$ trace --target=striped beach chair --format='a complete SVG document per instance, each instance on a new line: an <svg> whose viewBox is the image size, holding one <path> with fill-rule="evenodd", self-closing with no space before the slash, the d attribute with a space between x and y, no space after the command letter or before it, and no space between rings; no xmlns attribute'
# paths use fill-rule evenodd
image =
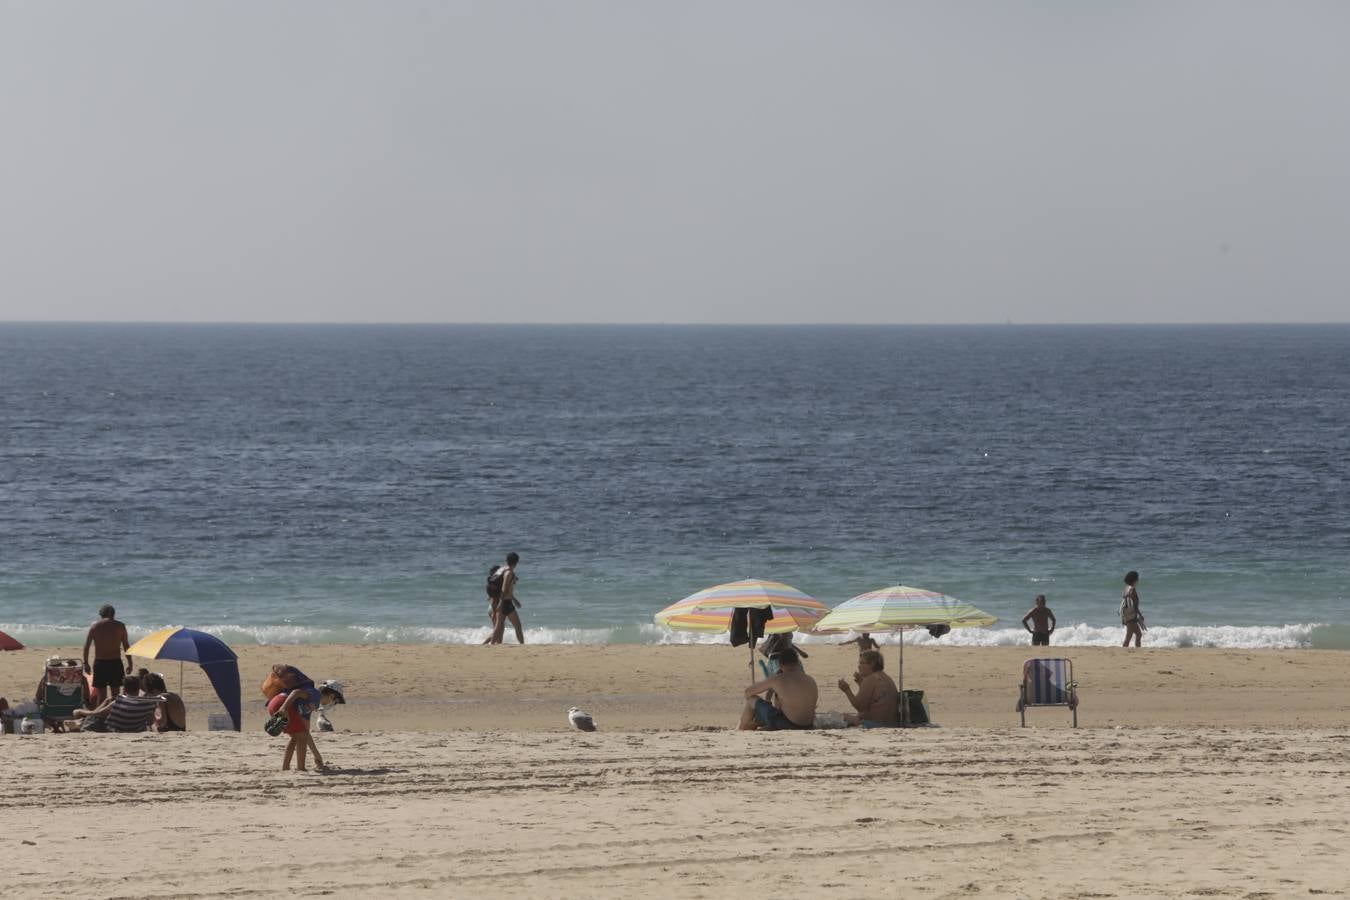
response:
<svg viewBox="0 0 1350 900"><path fill-rule="evenodd" d="M1022 682L1020 688L1018 706L1022 727L1026 725L1025 711L1029 707L1045 707L1064 706L1071 710L1073 727L1077 728L1077 711L1078 699L1076 691L1077 684L1073 678L1071 660L1063 658L1035 658L1024 661Z"/></svg>

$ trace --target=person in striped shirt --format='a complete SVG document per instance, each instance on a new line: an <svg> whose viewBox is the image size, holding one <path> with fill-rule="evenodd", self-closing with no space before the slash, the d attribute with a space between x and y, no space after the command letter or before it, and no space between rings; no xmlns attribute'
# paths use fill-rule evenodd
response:
<svg viewBox="0 0 1350 900"><path fill-rule="evenodd" d="M163 697L159 695L139 696L141 681L136 675L126 675L123 681L122 693L92 709L74 710L74 718L84 720L81 725L81 731L102 731L123 733L140 732L147 730Z"/></svg>

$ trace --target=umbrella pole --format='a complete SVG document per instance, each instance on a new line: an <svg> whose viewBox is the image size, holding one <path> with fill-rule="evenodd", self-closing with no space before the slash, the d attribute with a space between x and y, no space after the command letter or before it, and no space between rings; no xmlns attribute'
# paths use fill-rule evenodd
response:
<svg viewBox="0 0 1350 900"><path fill-rule="evenodd" d="M899 657L898 684L900 699L901 724L908 724L908 705L903 686L903 661L904 639L904 630L898 631L899 639Z"/></svg>
<svg viewBox="0 0 1350 900"><path fill-rule="evenodd" d="M180 688L179 693L181 697L183 690L184 666L184 662L180 660Z"/></svg>
<svg viewBox="0 0 1350 900"><path fill-rule="evenodd" d="M754 654L755 650L755 641L752 639L749 643L750 654L749 661L750 672L749 670L750 682L752 685L756 682L755 675L755 658Z"/></svg>

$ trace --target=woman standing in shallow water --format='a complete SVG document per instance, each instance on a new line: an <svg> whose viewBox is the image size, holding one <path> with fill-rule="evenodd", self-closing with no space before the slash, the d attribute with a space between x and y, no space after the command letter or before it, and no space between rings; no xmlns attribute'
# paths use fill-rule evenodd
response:
<svg viewBox="0 0 1350 900"><path fill-rule="evenodd" d="M1126 586L1123 592L1120 608L1121 621L1125 628L1123 647L1129 647L1132 635L1135 647L1140 647L1144 620L1139 608L1139 598L1135 587L1139 579L1138 573L1132 570L1125 575L1124 582Z"/></svg>

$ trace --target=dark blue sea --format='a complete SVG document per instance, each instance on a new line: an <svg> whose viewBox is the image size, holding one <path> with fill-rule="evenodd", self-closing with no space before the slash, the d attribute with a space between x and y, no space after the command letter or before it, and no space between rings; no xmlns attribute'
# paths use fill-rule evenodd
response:
<svg viewBox="0 0 1350 900"><path fill-rule="evenodd" d="M80 325L0 324L0 629L35 645L78 644L101 602L112 602L137 635L171 623L208 628L235 642L469 642L486 635L485 574L510 549L521 554L519 593L528 639L543 642L691 641L652 625L654 611L707 585L750 577L783 580L831 604L897 582L943 591L1000 616L999 625L953 633L942 641L1001 644L1026 639L1017 620L1043 592L1061 623L1060 643L1113 643L1122 575L1133 568L1155 646L1350 647L1350 326L1112 327L692 327Z"/></svg>

